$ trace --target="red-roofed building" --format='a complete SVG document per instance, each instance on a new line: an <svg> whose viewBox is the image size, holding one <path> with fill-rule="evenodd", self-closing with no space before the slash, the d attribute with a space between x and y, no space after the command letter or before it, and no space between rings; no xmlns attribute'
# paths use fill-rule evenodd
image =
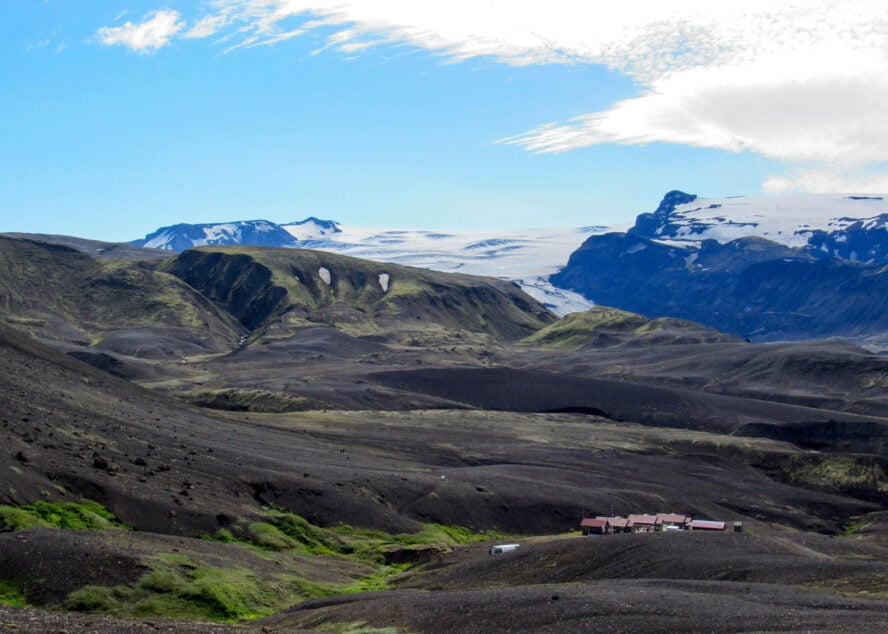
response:
<svg viewBox="0 0 888 634"><path fill-rule="evenodd" d="M611 532L616 533L629 532L630 525L628 519L623 517L602 517L600 516L595 519L604 519L609 520Z"/></svg>
<svg viewBox="0 0 888 634"><path fill-rule="evenodd" d="M721 521L701 520L693 520L689 526L691 530L699 530L722 531L726 530L726 522Z"/></svg>
<svg viewBox="0 0 888 634"><path fill-rule="evenodd" d="M658 516L643 514L630 514L628 517L629 527L634 532L651 532L658 529L661 524L658 520Z"/></svg>
<svg viewBox="0 0 888 634"><path fill-rule="evenodd" d="M683 529L686 529L691 522L692 518L683 514L665 513L657 514L657 518L664 527L673 526Z"/></svg>
<svg viewBox="0 0 888 634"><path fill-rule="evenodd" d="M606 518L584 518L581 522L581 527L584 535L605 534L610 532L610 521Z"/></svg>

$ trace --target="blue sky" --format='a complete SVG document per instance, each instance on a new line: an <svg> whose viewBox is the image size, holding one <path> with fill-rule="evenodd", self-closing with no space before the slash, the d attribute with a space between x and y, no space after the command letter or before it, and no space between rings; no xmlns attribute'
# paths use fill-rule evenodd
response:
<svg viewBox="0 0 888 634"><path fill-rule="evenodd" d="M415 228L515 228L623 223L656 206L665 191L676 188L706 196L814 191L888 191L888 62L888 13L873 2L800 2L786 10L769 2L625 2L607 9L595 2L406 2L395 0L336 2L281 0L144 1L2 0L0 16L0 231L59 233L106 240L134 240L162 225L263 218L282 223L314 215L352 225Z"/></svg>

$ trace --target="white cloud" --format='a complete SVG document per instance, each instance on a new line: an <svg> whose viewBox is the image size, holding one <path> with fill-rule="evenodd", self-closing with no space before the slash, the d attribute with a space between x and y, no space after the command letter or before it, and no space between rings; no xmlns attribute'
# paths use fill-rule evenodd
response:
<svg viewBox="0 0 888 634"><path fill-rule="evenodd" d="M212 36L225 26L228 21L226 15L209 15L198 21L193 27L183 34L184 38L197 39Z"/></svg>
<svg viewBox="0 0 888 634"><path fill-rule="evenodd" d="M604 111L581 116L563 123L548 124L502 141L522 146L534 152L561 152L602 143L640 144L662 142L721 149L735 152L749 151L781 161L811 161L852 165L888 160L888 120L883 113L888 104L888 73L872 71L845 75L804 77L798 72L792 78L768 80L753 67L719 67L681 71L657 82L641 96L619 102Z"/></svg>
<svg viewBox="0 0 888 634"><path fill-rule="evenodd" d="M757 0L714 2L710 0L627 0L607 4L586 1L458 0L439 1L385 0L211 0L208 14L184 35L201 38L227 27L228 50L274 43L323 28L326 40L320 49L352 56L377 45L406 44L430 50L454 61L484 56L508 64L601 64L633 77L642 87L642 93L597 112L561 122L551 122L504 140L533 152L562 152L607 143L631 144L670 143L756 153L789 164L790 176L774 176L799 188L817 188L817 182L836 182L825 175L851 174L888 160L888 39L888 14L881 0L797 0L791 3ZM123 43L137 50L152 50L164 45L182 26L175 11L161 11L148 22L99 31L105 43Z"/></svg>
<svg viewBox="0 0 888 634"><path fill-rule="evenodd" d="M106 45L114 45L119 44L138 52L143 53L153 52L169 43L170 39L178 33L186 24L180 20L180 14L174 10L159 10L147 15L141 23L126 22L123 26L115 27L103 27L96 32L100 41Z"/></svg>
<svg viewBox="0 0 888 634"><path fill-rule="evenodd" d="M888 166L881 164L862 170L844 170L840 167L826 166L791 169L788 174L769 176L761 186L764 191L770 193L790 193L795 192L828 193L839 192L857 194L868 194L888 192Z"/></svg>

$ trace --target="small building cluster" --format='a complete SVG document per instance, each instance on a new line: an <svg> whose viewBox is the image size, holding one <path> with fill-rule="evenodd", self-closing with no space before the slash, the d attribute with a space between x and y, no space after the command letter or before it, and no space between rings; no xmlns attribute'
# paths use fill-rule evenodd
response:
<svg viewBox="0 0 888 634"><path fill-rule="evenodd" d="M725 521L697 520L688 515L669 513L662 513L657 515L637 514L631 514L627 517L610 517L598 516L594 518L584 518L581 522L581 527L584 535L608 534L613 533L632 533L693 530L724 531L728 528ZM739 522L734 522L734 532L742 532L742 527Z"/></svg>

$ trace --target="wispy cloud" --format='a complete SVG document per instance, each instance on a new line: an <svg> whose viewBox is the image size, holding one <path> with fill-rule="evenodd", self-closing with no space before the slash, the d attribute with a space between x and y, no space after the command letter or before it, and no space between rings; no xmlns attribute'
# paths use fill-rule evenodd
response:
<svg viewBox="0 0 888 634"><path fill-rule="evenodd" d="M420 2L415 0L213 0L205 5L205 16L183 35L197 39L227 29L223 36L229 49L271 44L323 28L326 41L320 49L351 55L386 44L406 44L435 52L455 62L482 56L511 65L552 64L600 64L630 76L642 87L639 95L574 119L548 123L500 141L538 153L563 152L604 144L670 143L758 154L787 163L787 174L773 176L763 187L770 189L815 189L826 183L833 186L861 184L861 175L888 161L888 43L888 13L880 3L867 0L824 0L717 2L710 0L678 0L671 2L628 0L610 4L557 0L541 2L457 0ZM100 30L101 40L143 51L159 49L184 27L176 11L159 11L145 22Z"/></svg>
<svg viewBox="0 0 888 634"><path fill-rule="evenodd" d="M881 193L888 192L888 165L880 163L861 169L845 169L839 165L821 165L814 167L790 169L786 174L770 176L762 185L763 190L770 193L783 193L801 191L815 193L845 192L862 194L867 193Z"/></svg>
<svg viewBox="0 0 888 634"><path fill-rule="evenodd" d="M180 14L174 10L161 10L148 14L139 24L128 21L121 26L115 27L103 27L96 32L99 39L104 45L122 45L134 51L141 53L150 53L168 44L173 37L185 27L185 22L180 20Z"/></svg>
<svg viewBox="0 0 888 634"><path fill-rule="evenodd" d="M201 19L191 28L183 34L183 37L192 39L208 37L215 34L227 24L228 20L227 16L223 15L210 15Z"/></svg>

